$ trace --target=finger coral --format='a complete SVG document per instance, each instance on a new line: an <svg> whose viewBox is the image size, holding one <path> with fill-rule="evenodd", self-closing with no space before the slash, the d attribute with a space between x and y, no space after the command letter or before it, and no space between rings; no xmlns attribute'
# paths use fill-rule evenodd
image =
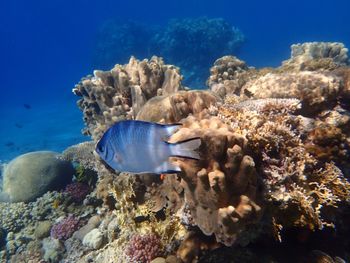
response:
<svg viewBox="0 0 350 263"><path fill-rule="evenodd" d="M75 87L73 91L76 95L81 97L77 104L84 113L84 120L86 127L83 133L92 136L93 140L99 138L106 129L119 120L134 118L137 114L142 106L151 98L157 95L167 95L182 89L181 81L182 77L176 67L169 65L165 65L160 58L154 57L150 60L139 61L132 57L127 65L117 65L110 71L94 71L94 76L90 76L81 80Z"/></svg>
<svg viewBox="0 0 350 263"><path fill-rule="evenodd" d="M253 158L248 153L246 147L246 141L244 137L236 133L219 119L214 117L206 119L197 120L193 117L189 117L183 120L183 127L175 134L171 138L172 141L180 141L185 138L200 137L202 141L200 152L203 158L198 164L191 161L177 160L180 162L183 172L181 175L182 181L185 191L185 199L195 223L206 235L215 234L217 241L223 243L228 246L232 245L245 231L245 227L258 221L262 210L258 200L259 198L257 175Z"/></svg>

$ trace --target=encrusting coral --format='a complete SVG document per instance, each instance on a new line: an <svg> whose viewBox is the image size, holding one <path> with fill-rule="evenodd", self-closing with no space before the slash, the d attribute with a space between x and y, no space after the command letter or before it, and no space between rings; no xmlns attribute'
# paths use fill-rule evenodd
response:
<svg viewBox="0 0 350 263"><path fill-rule="evenodd" d="M308 43L296 44L291 45L291 58L283 62L283 67L296 70L333 70L340 66L344 66L349 64L348 55L348 50L343 43L331 42L306 42Z"/></svg>
<svg viewBox="0 0 350 263"><path fill-rule="evenodd" d="M306 71L295 73L284 73L280 74L270 73L263 76L255 80L250 81L243 86L240 95L251 99L278 98L296 98L301 100L304 112L317 112L336 104L336 100L340 93L342 85L341 80L337 77L329 74Z"/></svg>
<svg viewBox="0 0 350 263"><path fill-rule="evenodd" d="M217 103L220 99L213 93L209 91L199 91L194 90L190 91L182 91L178 92L165 96L158 96L151 99L143 106L135 118L139 120L158 122L165 123L175 123L190 115L190 114L195 116L201 113L205 109L209 108Z"/></svg>

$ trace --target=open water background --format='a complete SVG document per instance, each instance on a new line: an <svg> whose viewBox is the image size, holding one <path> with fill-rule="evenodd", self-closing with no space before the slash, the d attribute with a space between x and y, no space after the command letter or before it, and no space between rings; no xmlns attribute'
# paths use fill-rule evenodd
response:
<svg viewBox="0 0 350 263"><path fill-rule="evenodd" d="M60 151L70 145L86 139L80 135L80 130L83 126L81 114L75 105L76 99L71 93L72 87L84 76L91 73L94 68L93 59L97 31L107 19L133 20L149 25L164 25L172 18L183 18L205 16L210 18L221 17L240 29L247 39L236 55L252 66L258 67L267 66L277 66L290 55L290 44L309 41L339 41L350 47L350 0L271 1L193 0L156 1L80 0L32 0L0 0L0 94L1 98L0 109L0 161L6 161L24 152L36 150L53 150ZM24 108L24 104L31 105L30 109ZM115 63L123 63L126 61L115 61Z"/></svg>

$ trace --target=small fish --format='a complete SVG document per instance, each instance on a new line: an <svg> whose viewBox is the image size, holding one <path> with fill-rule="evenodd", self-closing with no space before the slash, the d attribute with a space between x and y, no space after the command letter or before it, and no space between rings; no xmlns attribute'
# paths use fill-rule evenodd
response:
<svg viewBox="0 0 350 263"><path fill-rule="evenodd" d="M15 123L15 127L19 128L23 128L23 125L19 123Z"/></svg>
<svg viewBox="0 0 350 263"><path fill-rule="evenodd" d="M31 105L27 104L23 104L24 108L28 109L28 110L32 108Z"/></svg>
<svg viewBox="0 0 350 263"><path fill-rule="evenodd" d="M116 123L106 131L96 146L96 151L102 159L113 169L121 172L140 173L154 173L159 174L176 173L181 171L180 167L173 164L169 161L169 157L179 157L200 160L199 153L193 151L200 146L201 141L198 137L175 143L170 143L166 141L182 124L174 124L166 125L143 121L125 120Z"/></svg>
<svg viewBox="0 0 350 263"><path fill-rule="evenodd" d="M10 141L9 141L5 143L6 148L7 147L11 147L15 145L14 142Z"/></svg>

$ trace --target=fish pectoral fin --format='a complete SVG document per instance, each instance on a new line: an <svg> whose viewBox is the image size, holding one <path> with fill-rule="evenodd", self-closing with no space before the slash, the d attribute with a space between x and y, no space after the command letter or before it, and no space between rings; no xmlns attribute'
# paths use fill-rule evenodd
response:
<svg viewBox="0 0 350 263"><path fill-rule="evenodd" d="M181 168L173 164L170 161L166 161L161 164L161 165L156 168L155 172L158 174L166 174L177 173L181 172Z"/></svg>
<svg viewBox="0 0 350 263"><path fill-rule="evenodd" d="M115 153L113 160L116 162L121 164L123 161L120 155L116 154Z"/></svg>

